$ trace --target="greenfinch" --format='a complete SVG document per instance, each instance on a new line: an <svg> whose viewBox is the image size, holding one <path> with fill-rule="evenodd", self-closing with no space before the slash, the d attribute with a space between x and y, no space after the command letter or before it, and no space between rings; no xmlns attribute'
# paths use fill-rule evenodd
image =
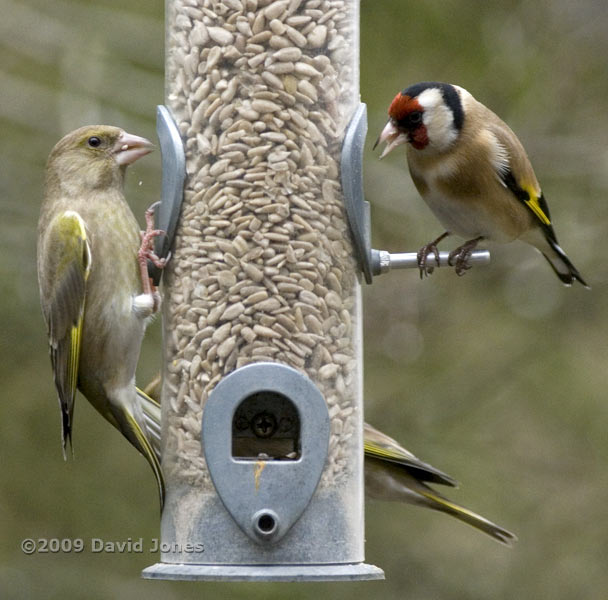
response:
<svg viewBox="0 0 608 600"><path fill-rule="evenodd" d="M450 515L482 531L501 543L510 546L517 540L515 535L472 511L452 502L431 488L428 483L440 484L455 487L455 480L428 464L420 460L390 437L365 422L364 427L365 476L365 491L369 498L390 501L397 501L433 509Z"/></svg>
<svg viewBox="0 0 608 600"><path fill-rule="evenodd" d="M569 287L575 280L584 286L588 285L558 243L546 201L525 150L513 131L495 114L461 87L439 82L421 82L408 87L396 95L389 108L389 119L375 144L387 142L381 158L401 144L406 144L408 165L413 182L422 197L446 230L443 234L420 249L418 259L421 277L433 270L427 263L428 254L434 254L438 265L437 244L449 235L455 234L469 240L450 253L448 262L460 276L469 268L468 260L474 248L481 241L504 243L519 239L538 249L561 281Z"/></svg>
<svg viewBox="0 0 608 600"><path fill-rule="evenodd" d="M432 509L448 514L478 529L507 546L511 546L517 539L514 534L471 511L452 502L426 484L431 483L456 487L457 483L454 479L427 463L423 462L393 439L367 423L364 423L364 456L365 494L371 499L402 502ZM145 392L155 399L159 398L161 387L161 378L158 374L145 388Z"/></svg>
<svg viewBox="0 0 608 600"><path fill-rule="evenodd" d="M123 186L127 166L153 150L153 143L112 126L87 126L73 131L58 142L49 155L45 176L45 192L38 225L38 276L42 309L48 332L51 363L62 416L62 444L65 459L67 441L71 446L75 395L78 388L101 415L122 433L132 445L144 455L154 471L162 509L165 487L158 455L160 435L160 406L135 386L135 371L146 326L158 308L159 298L147 276L146 263L149 258L159 263L152 250L152 238L161 233L152 229L150 211L147 216L148 231L143 234L124 197Z"/></svg>

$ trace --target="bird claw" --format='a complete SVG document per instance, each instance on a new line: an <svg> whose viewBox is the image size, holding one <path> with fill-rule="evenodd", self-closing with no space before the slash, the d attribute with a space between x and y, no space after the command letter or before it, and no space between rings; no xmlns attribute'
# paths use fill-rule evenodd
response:
<svg viewBox="0 0 608 600"><path fill-rule="evenodd" d="M148 217L153 217L156 207L160 205L162 201L158 200L148 207L145 214L146 214L146 219L148 223Z"/></svg>
<svg viewBox="0 0 608 600"><path fill-rule="evenodd" d="M160 305L160 297L148 274L148 270L147 261L150 260L158 269L163 269L169 260L170 255L165 258L161 258L155 253L153 243L154 238L167 233L162 230L154 228L154 215L155 209L161 202L155 202L145 211L146 230L141 232L141 244L138 253L138 259L141 276L143 293L151 295L153 299L153 312L157 311Z"/></svg>
<svg viewBox="0 0 608 600"><path fill-rule="evenodd" d="M420 278L423 279L423 277L432 274L435 269L431 266L427 267L427 258L432 253L434 254L437 267L440 267L440 255L437 246L439 242L449 235L447 231L440 235L439 237L423 246L417 253L417 261L420 272Z"/></svg>
<svg viewBox="0 0 608 600"><path fill-rule="evenodd" d="M448 265L455 267L455 271L458 276L463 276L472 266L468 262L474 249L475 249L477 245L484 237L480 236L466 242L449 253L448 260Z"/></svg>
<svg viewBox="0 0 608 600"><path fill-rule="evenodd" d="M471 251L460 247L450 253L448 259L448 265L455 267L455 271L458 276L464 275L466 271L472 267L468 264L468 260L470 257Z"/></svg>
<svg viewBox="0 0 608 600"><path fill-rule="evenodd" d="M417 261L421 279L432 274L434 270L434 266L427 266L427 259L430 254L434 254L437 266L440 264L439 253L435 240L423 246L417 253Z"/></svg>

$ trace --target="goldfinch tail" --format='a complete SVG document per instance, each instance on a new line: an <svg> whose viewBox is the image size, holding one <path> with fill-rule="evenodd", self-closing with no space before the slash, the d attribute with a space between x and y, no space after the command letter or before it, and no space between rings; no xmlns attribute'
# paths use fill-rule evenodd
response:
<svg viewBox="0 0 608 600"><path fill-rule="evenodd" d="M547 241L550 248L549 252L542 250L543 255L550 265L556 274L565 285L571 286L575 280L579 281L585 288L590 289L590 287L585 281L579 272L569 259L557 242L547 238Z"/></svg>
<svg viewBox="0 0 608 600"><path fill-rule="evenodd" d="M571 286L575 280L580 282L585 288L590 289L590 286L586 282L560 246L557 240L553 227L549 224L533 228L520 237L521 239L535 247L541 252L559 279L567 286Z"/></svg>

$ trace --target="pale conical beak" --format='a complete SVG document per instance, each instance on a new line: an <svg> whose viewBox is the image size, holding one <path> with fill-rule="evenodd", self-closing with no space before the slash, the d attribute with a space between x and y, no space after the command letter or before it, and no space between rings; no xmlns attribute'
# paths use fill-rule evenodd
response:
<svg viewBox="0 0 608 600"><path fill-rule="evenodd" d="M130 134L123 131L116 142L112 150L115 156L115 160L119 165L124 166L131 164L143 156L153 151L154 145L148 139Z"/></svg>
<svg viewBox="0 0 608 600"><path fill-rule="evenodd" d="M392 119L389 120L374 145L374 150L378 144L387 143L387 145L380 156L380 160L389 153L396 147L408 141L407 135L399 131L394 124Z"/></svg>

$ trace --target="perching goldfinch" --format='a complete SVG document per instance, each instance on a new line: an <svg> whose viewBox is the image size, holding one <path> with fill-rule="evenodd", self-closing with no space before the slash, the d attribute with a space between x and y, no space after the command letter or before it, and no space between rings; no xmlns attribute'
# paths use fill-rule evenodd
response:
<svg viewBox="0 0 608 600"><path fill-rule="evenodd" d="M77 387L104 418L120 431L148 460L156 476L162 508L164 496L164 481L156 450L160 433L160 406L135 387L134 376L146 325L158 307L158 296L152 288L144 268L147 258L156 259L151 250L152 237L161 232L151 230L151 213L146 214L148 230L144 235L124 198L123 185L126 166L152 151L153 145L147 139L129 134L115 126L89 126L80 128L61 139L51 151L46 165L45 192L38 227L38 275L42 309L48 332L52 367L62 415L62 437L64 457L67 441L71 442L75 394Z"/></svg>
<svg viewBox="0 0 608 600"><path fill-rule="evenodd" d="M515 535L477 514L452 502L431 488L427 483L441 484L455 487L456 483L452 478L419 459L401 446L396 441L364 422L365 480L365 492L371 498L390 501L398 501L425 507L446 513L484 532L500 542L510 546L517 540Z"/></svg>
<svg viewBox="0 0 608 600"><path fill-rule="evenodd" d="M558 244L547 204L523 146L513 132L499 117L459 86L435 82L423 82L412 85L396 95L389 108L389 119L375 144L387 142L381 158L398 146L407 142L407 158L410 172L416 188L446 230L440 237L422 247L418 254L421 276L433 270L426 267L428 254L434 253L438 262L437 244L448 235L455 234L469 240L450 253L450 264L455 265L457 274L462 275L468 267L467 261L472 251L481 240L504 243L520 239L537 248L544 256L563 283L570 286L575 279L588 288L585 281Z"/></svg>

